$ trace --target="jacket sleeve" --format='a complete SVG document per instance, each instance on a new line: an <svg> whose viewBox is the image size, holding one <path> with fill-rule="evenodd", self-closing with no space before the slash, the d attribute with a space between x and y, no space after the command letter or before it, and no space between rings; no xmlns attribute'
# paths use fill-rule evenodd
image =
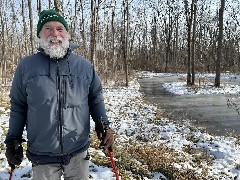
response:
<svg viewBox="0 0 240 180"><path fill-rule="evenodd" d="M104 122L108 124L109 122L106 114L105 103L104 104L103 90L101 82L99 77L95 71L93 67L92 68L92 73L93 71L92 79L89 90L88 101L90 114L92 118L95 122L101 117L104 121Z"/></svg>
<svg viewBox="0 0 240 180"><path fill-rule="evenodd" d="M23 133L24 127L26 123L27 115L27 96L25 88L23 84L24 84L23 79L23 74L24 76L23 69L20 62L16 69L13 80L10 92L10 103L11 107L10 111L9 128L8 133L6 137L6 142L12 140L12 139L21 138Z"/></svg>

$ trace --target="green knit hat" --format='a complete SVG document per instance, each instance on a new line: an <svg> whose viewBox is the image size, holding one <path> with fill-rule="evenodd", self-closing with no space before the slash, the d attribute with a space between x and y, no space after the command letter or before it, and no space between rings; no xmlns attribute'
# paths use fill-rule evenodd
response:
<svg viewBox="0 0 240 180"><path fill-rule="evenodd" d="M62 17L59 13L52 9L48 10L44 10L40 13L39 18L39 20L37 26L37 35L39 38L39 34L44 24L50 21L57 21L63 24L67 32L68 30L68 25L66 21L63 16Z"/></svg>

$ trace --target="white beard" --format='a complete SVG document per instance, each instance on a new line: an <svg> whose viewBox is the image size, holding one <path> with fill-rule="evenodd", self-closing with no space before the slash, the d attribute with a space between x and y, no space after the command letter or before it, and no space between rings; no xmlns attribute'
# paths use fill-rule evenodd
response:
<svg viewBox="0 0 240 180"><path fill-rule="evenodd" d="M69 47L69 38L64 39L60 37L50 37L46 40L42 38L39 39L39 46L43 49L46 54L50 56L50 58L57 59L63 58L66 54ZM55 41L57 40L62 42L61 45L50 45L50 41L53 41L51 40Z"/></svg>

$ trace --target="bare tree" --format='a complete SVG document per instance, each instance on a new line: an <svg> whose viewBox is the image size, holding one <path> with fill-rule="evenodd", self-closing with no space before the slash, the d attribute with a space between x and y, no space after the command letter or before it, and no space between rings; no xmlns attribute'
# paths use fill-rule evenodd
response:
<svg viewBox="0 0 240 180"><path fill-rule="evenodd" d="M189 10L188 5L188 1L186 0L184 0L185 13L186 17L187 27L187 44L188 42L187 48L188 46L187 50L188 54L187 52L187 85L191 85L191 74L190 70L191 66L191 33L192 21L192 17Z"/></svg>
<svg viewBox="0 0 240 180"><path fill-rule="evenodd" d="M22 0L22 10L21 8L22 12L21 10L22 19L23 29L23 34L26 36L23 36L23 47L26 54L28 54L28 48L26 38L27 32L27 28L25 16L24 11L25 13L25 2L26 1Z"/></svg>
<svg viewBox="0 0 240 180"><path fill-rule="evenodd" d="M179 45L179 36L180 26L179 28L180 21L181 11L179 10L179 6L177 3L177 6L174 19L175 19L174 24L173 30L174 34L173 45L173 64L174 62L173 66L175 67L179 67L178 63L179 59L178 55Z"/></svg>
<svg viewBox="0 0 240 180"><path fill-rule="evenodd" d="M240 2L236 0L235 0L231 2L233 3L226 3L226 4L229 10L230 8L231 10L229 13L228 19L225 20L226 22L225 32L229 35L226 36L229 41L228 46L231 46L231 49L228 49L231 51L226 51L230 53L227 55L231 56L226 58L233 60L234 60L234 65L229 63L231 69L232 66L236 67L236 71L239 72L240 72L240 34L239 30L240 26L239 14ZM226 7L225 8L226 10Z"/></svg>
<svg viewBox="0 0 240 180"><path fill-rule="evenodd" d="M33 20L32 7L31 0L28 0L29 15L30 25L30 39L31 49L31 53L33 54L34 49L34 45L33 30L34 30L33 27Z"/></svg>
<svg viewBox="0 0 240 180"><path fill-rule="evenodd" d="M168 65L171 58L171 46L172 40L173 24L173 8L171 3L170 0L167 0L167 5L168 7L167 12L167 16L165 20L164 19L165 25L166 42L166 53L165 68L165 72L169 71L168 70Z"/></svg>
<svg viewBox="0 0 240 180"><path fill-rule="evenodd" d="M12 41L11 39L11 48L10 48L12 52L10 54L10 58L12 62L10 64L11 67L13 64L17 64L17 59L21 59L22 57L21 48L22 50L22 45L20 38L22 37L18 36L15 36L15 34L19 34L19 32L17 26L18 16L16 14L15 10L14 1L11 1L10 3L11 7L12 17L12 30L13 35L11 37ZM18 41L16 43L12 40L15 39ZM13 52L15 51L16 53Z"/></svg>
<svg viewBox="0 0 240 180"><path fill-rule="evenodd" d="M195 81L195 49L196 33L196 19L197 13L196 15L197 9L197 4L196 6L197 0L196 0L191 3L194 3L192 7L193 7L193 27L192 38L191 51L192 49L191 56L192 54L191 63L192 61L191 66L191 71L192 75L191 84L194 85Z"/></svg>
<svg viewBox="0 0 240 180"><path fill-rule="evenodd" d="M71 28L71 35L72 39L75 39L76 37L76 33L77 21L77 17L79 13L80 9L78 5L79 2L77 1L75 1L74 10L74 16L72 17Z"/></svg>
<svg viewBox="0 0 240 180"><path fill-rule="evenodd" d="M38 14L39 16L42 10L41 7L42 9L42 5L41 0L37 0L37 8Z"/></svg>
<svg viewBox="0 0 240 180"><path fill-rule="evenodd" d="M157 54L158 44L157 29L157 18L155 13L152 20L151 36L152 46L151 54L152 60L154 64L157 64L157 58L158 58Z"/></svg>
<svg viewBox="0 0 240 180"><path fill-rule="evenodd" d="M4 66L6 57L6 53L5 48L6 50L5 43L5 25L6 21L5 23L4 18L3 6L2 6L3 4L1 0L0 1L0 10L1 26L1 51L0 66L0 89L1 91L1 87L3 82Z"/></svg>
<svg viewBox="0 0 240 180"><path fill-rule="evenodd" d="M91 0L91 22L90 33L91 31L90 40L90 59L95 66L96 63L96 34L97 18L97 1L99 0Z"/></svg>
<svg viewBox="0 0 240 180"><path fill-rule="evenodd" d="M111 27L112 38L111 47L112 51L111 53L111 57L110 57L112 60L113 61L112 65L113 73L117 72L116 71L116 63L117 59L115 57L115 51L116 53L115 48L115 28L114 24L115 20L115 16L116 12L115 14L116 4L116 0L112 0L112 12Z"/></svg>
<svg viewBox="0 0 240 180"><path fill-rule="evenodd" d="M215 86L216 87L220 87L220 80L221 68L222 52L222 48L223 32L223 17L224 17L223 13L224 15L225 0L221 0L221 6L219 10L219 26L218 43L217 52L216 69Z"/></svg>
<svg viewBox="0 0 240 180"><path fill-rule="evenodd" d="M128 13L128 9L129 7L128 0L123 0L123 22L122 20L123 33L121 38L122 42L122 49L124 65L125 77L126 82L125 82L127 87L128 85L128 49L127 51L128 47L128 30L129 26L128 26L129 21L128 16L129 18Z"/></svg>
<svg viewBox="0 0 240 180"><path fill-rule="evenodd" d="M60 0L54 0L54 7L56 11L62 14L65 14L63 13L63 9L62 2Z"/></svg>
<svg viewBox="0 0 240 180"><path fill-rule="evenodd" d="M48 0L48 8L51 9L51 0Z"/></svg>
<svg viewBox="0 0 240 180"><path fill-rule="evenodd" d="M81 17L80 24L80 31L82 42L82 46L84 51L83 51L86 56L87 52L86 37L85 32L86 34L85 29L85 24L84 13L83 0L80 0L80 7L79 7L81 12L81 16L79 17Z"/></svg>
<svg viewBox="0 0 240 180"><path fill-rule="evenodd" d="M192 38L191 37L192 29L193 19L193 15L195 0L192 0L191 9L192 10L189 10L188 3L188 1L186 0L184 0L185 13L186 17L187 27L187 53L188 51L187 56L187 86L192 85L191 76L192 78L191 71L191 60L192 54L191 45L192 41L191 43Z"/></svg>

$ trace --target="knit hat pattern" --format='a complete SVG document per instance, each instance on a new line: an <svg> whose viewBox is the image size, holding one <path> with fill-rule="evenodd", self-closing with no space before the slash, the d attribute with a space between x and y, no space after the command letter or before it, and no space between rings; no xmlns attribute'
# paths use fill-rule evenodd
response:
<svg viewBox="0 0 240 180"><path fill-rule="evenodd" d="M59 13L52 9L48 9L50 10L44 10L40 13L39 18L39 20L37 26L37 36L40 37L39 34L42 29L43 25L48 22L51 21L57 21L63 24L67 32L68 30L68 25L66 21L63 16L62 17Z"/></svg>

